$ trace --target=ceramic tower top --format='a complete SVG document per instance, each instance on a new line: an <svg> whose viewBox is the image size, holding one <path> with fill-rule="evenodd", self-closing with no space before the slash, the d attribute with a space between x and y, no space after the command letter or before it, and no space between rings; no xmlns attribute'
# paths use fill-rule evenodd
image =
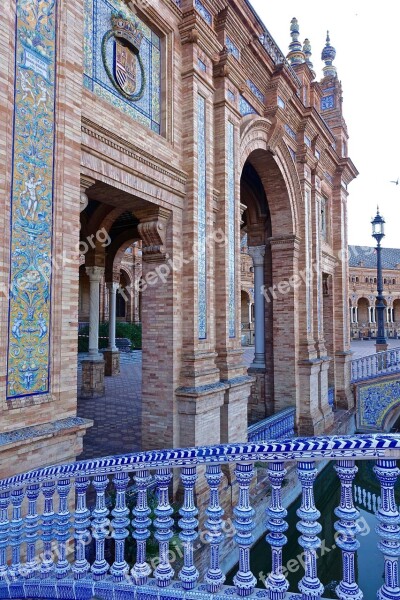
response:
<svg viewBox="0 0 400 600"><path fill-rule="evenodd" d="M326 44L322 52L321 57L325 64L323 69L324 77L337 77L337 72L336 67L332 63L336 56L336 49L330 44L330 40L329 31L327 31Z"/></svg>

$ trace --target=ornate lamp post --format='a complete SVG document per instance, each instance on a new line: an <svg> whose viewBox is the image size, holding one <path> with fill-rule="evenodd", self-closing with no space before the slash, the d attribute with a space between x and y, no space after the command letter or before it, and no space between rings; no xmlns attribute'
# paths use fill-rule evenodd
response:
<svg viewBox="0 0 400 600"><path fill-rule="evenodd" d="M376 343L376 352L387 350L388 345L386 340L385 333L384 317L385 307L383 293L383 283L381 257L381 241L384 236L384 227L385 221L379 213L379 207L378 207L376 216L372 221L372 235L377 243L376 252L377 250L377 303L376 305L378 329Z"/></svg>

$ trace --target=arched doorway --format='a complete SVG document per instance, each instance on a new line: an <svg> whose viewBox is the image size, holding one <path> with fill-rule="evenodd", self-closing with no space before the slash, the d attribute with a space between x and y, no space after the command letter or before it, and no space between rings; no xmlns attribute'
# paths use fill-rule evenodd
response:
<svg viewBox="0 0 400 600"><path fill-rule="evenodd" d="M373 307L371 307L368 299L364 297L358 299L357 306L357 318L359 329L359 334L361 338L366 338L370 337L371 333L371 327L373 327L374 321L374 312Z"/></svg>

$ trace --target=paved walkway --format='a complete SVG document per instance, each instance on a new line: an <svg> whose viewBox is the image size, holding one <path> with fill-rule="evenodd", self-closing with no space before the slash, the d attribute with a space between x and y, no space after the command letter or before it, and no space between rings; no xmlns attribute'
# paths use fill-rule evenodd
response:
<svg viewBox="0 0 400 600"><path fill-rule="evenodd" d="M102 398L93 399L81 398L79 394L81 386L81 371L80 360L86 355L79 355L78 370L78 416L94 420L94 426L90 428L84 438L84 450L79 459L87 459L104 456L134 452L140 449L140 424L141 402L141 351L134 351L130 353L121 353L120 359L121 369L120 375L112 377L105 377L105 394ZM375 353L374 341L362 341L352 342L353 358ZM244 347L243 362L249 366L254 359L254 347ZM390 340L390 347L400 347L400 340Z"/></svg>

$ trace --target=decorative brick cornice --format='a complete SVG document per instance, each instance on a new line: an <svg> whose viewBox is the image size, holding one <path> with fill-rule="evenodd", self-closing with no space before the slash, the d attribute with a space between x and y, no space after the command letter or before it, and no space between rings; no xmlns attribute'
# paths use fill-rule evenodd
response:
<svg viewBox="0 0 400 600"><path fill-rule="evenodd" d="M83 133L128 156L164 175L176 180L180 184L185 185L187 177L183 171L176 169L169 164L159 159L113 133L84 118L83 117L81 129Z"/></svg>

